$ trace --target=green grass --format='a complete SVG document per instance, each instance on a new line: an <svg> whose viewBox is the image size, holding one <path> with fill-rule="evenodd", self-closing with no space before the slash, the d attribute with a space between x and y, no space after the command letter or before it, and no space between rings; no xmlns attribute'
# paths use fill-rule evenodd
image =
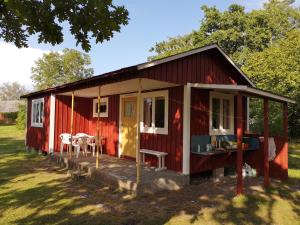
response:
<svg viewBox="0 0 300 225"><path fill-rule="evenodd" d="M290 168L289 173L290 179L285 182L272 182L272 186L268 190L261 189L262 179L245 180L246 196L234 197L235 184L232 180L217 184L210 182L198 185L192 185L180 191L161 193L155 195L136 198L109 188L104 184L100 186L85 182L72 181L64 169L59 168L46 157L33 152L29 153L24 151L24 134L12 126L0 126L0 224L94 224L252 224L299 224L300 202L300 162L300 144L290 144L289 164Z"/></svg>

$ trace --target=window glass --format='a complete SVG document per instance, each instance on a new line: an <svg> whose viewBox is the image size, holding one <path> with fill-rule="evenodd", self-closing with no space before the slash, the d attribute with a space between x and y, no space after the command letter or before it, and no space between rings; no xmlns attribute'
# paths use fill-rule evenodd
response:
<svg viewBox="0 0 300 225"><path fill-rule="evenodd" d="M220 99L213 98L212 101L212 125L213 129L219 129L220 127Z"/></svg>
<svg viewBox="0 0 300 225"><path fill-rule="evenodd" d="M39 106L40 104L39 115L39 122L42 123L43 123L43 112L44 106L43 102L40 102Z"/></svg>
<svg viewBox="0 0 300 225"><path fill-rule="evenodd" d="M32 100L32 109L31 116L32 126L42 127L43 125L43 120L44 108L44 104L43 99L34 99L36 100Z"/></svg>
<svg viewBox="0 0 300 225"><path fill-rule="evenodd" d="M135 102L131 101L125 101L124 104L124 117L134 117L135 115Z"/></svg>
<svg viewBox="0 0 300 225"><path fill-rule="evenodd" d="M223 129L230 129L230 117L229 119L230 115L230 101L227 99L223 99Z"/></svg>
<svg viewBox="0 0 300 225"><path fill-rule="evenodd" d="M151 127L152 125L152 98L145 98L144 100L143 107L144 105L143 110L143 119L144 127Z"/></svg>
<svg viewBox="0 0 300 225"><path fill-rule="evenodd" d="M155 100L155 127L160 128L164 128L165 124L165 98L163 97L156 97Z"/></svg>
<svg viewBox="0 0 300 225"><path fill-rule="evenodd" d="M101 102L100 105L100 113L105 113L107 110L107 106L106 102ZM95 110L96 110L95 113L98 113L98 103L96 103Z"/></svg>

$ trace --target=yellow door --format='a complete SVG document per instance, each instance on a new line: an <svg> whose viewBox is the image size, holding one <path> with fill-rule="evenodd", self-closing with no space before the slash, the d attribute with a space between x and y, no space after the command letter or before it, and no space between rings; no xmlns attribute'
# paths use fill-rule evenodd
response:
<svg viewBox="0 0 300 225"><path fill-rule="evenodd" d="M137 107L137 97L126 97L121 99L121 139L120 148L121 152L120 154L124 156L128 156L134 158L136 157L136 143L137 115L136 111Z"/></svg>

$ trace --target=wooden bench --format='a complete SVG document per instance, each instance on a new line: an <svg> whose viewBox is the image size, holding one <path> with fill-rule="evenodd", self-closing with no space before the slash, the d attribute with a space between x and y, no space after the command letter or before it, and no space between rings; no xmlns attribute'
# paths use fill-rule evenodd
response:
<svg viewBox="0 0 300 225"><path fill-rule="evenodd" d="M145 164L145 154L155 155L158 159L158 166L155 170L155 171L159 171L167 169L167 167L165 165L165 156L169 153L156 151L154 150L144 149L140 149L140 151L142 158L141 156L142 160L142 163Z"/></svg>

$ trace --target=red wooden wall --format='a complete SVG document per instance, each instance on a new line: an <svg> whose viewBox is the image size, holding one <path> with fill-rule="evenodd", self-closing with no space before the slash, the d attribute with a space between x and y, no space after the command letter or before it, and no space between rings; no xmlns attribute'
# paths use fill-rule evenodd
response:
<svg viewBox="0 0 300 225"><path fill-rule="evenodd" d="M108 117L101 117L100 120L100 135L104 137L104 152L110 155L117 156L118 156L118 150L119 128L119 95L108 96ZM91 108L90 115L90 123L89 134L97 136L96 124L97 122L97 118L94 118L92 114L92 110Z"/></svg>
<svg viewBox="0 0 300 225"><path fill-rule="evenodd" d="M56 95L55 117L55 121L54 144L54 151L60 151L60 140L59 135L62 133L70 133L71 108L71 96L62 96ZM90 98L86 98L74 97L74 126L73 135L80 132L89 133L89 129L90 111L92 111L92 101Z"/></svg>
<svg viewBox="0 0 300 225"><path fill-rule="evenodd" d="M50 97L48 96L40 96L36 98L44 98L44 116L43 127L32 127L31 124L31 105L33 98L28 99L27 106L27 124L26 141L26 145L37 150L48 151L49 145L49 138L48 140L49 134L49 125L50 105Z"/></svg>
<svg viewBox="0 0 300 225"><path fill-rule="evenodd" d="M147 78L159 80L184 85L188 82L193 83L216 84L234 84L247 85L248 83L236 70L228 61L223 58L217 50L211 50L199 53L175 60L169 62L145 69L141 71L141 76Z"/></svg>
<svg viewBox="0 0 300 225"><path fill-rule="evenodd" d="M182 170L182 149L183 129L182 131L183 123L183 88L181 85L180 87L169 88L169 106L168 131L168 135L156 134L149 134L141 133L141 148L143 148L160 151L169 153L166 157L166 164L167 168L173 170L181 172ZM156 164L156 157L146 156L146 160L152 164Z"/></svg>

